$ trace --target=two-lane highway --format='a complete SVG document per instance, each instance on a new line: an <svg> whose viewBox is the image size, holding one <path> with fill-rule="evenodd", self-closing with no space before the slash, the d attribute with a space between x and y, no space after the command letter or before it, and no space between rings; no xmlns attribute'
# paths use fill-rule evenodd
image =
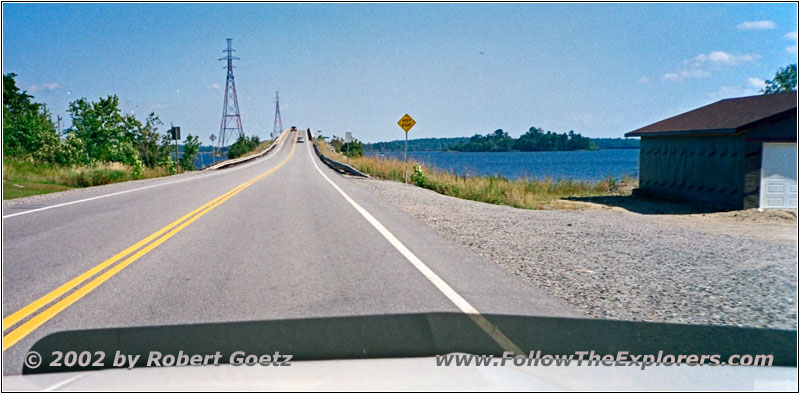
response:
<svg viewBox="0 0 800 394"><path fill-rule="evenodd" d="M36 340L62 330L335 316L373 315L422 312L465 312L503 347L514 348L479 312L558 316L577 316L573 311L459 245L438 235L434 230L378 200L366 190L326 167L314 154L309 142L296 143L299 133L286 132L278 148L265 157L235 168L91 190L78 197L69 193L49 199L42 207L3 210L3 375L20 374L25 353Z"/></svg>

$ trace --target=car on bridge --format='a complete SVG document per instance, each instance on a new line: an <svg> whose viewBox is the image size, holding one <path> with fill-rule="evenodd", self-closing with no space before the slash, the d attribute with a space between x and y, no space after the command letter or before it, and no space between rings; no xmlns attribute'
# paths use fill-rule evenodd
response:
<svg viewBox="0 0 800 394"><path fill-rule="evenodd" d="M304 138L302 137L298 137L296 141L298 143L304 143Z"/></svg>
<svg viewBox="0 0 800 394"><path fill-rule="evenodd" d="M297 131L297 127L295 126L291 126L290 131Z"/></svg>

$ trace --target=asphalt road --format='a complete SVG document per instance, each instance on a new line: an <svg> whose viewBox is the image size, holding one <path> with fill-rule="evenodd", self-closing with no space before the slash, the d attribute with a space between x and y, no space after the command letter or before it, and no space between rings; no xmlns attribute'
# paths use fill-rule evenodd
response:
<svg viewBox="0 0 800 394"><path fill-rule="evenodd" d="M3 247L3 375L21 374L23 356L37 340L53 332L81 329L343 316L356 316L424 312L463 312L469 309L482 313L548 316L580 316L576 312L544 295L541 291L458 244L438 236L434 230L348 183L352 181L328 168L314 154L308 142L295 144L297 133L289 133L278 148L262 159L228 169L81 190L3 205ZM42 306L25 307L57 289L64 289ZM82 278L85 272L111 259L108 266ZM193 216L176 221L204 206Z"/></svg>

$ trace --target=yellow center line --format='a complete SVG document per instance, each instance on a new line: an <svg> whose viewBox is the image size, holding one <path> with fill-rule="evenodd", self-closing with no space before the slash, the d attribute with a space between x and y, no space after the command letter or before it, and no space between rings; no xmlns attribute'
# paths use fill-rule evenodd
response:
<svg viewBox="0 0 800 394"><path fill-rule="evenodd" d="M112 268L89 282L55 304L44 310L9 333L2 338L4 352L40 326L106 281L144 255L164 242L201 217L251 185L273 173L281 167L293 156L297 144L293 143L289 155L280 163L266 172L242 184L196 209L100 264L82 274L18 311L3 320L3 329L18 322L43 306L67 292L101 270L166 232L167 233Z"/></svg>
<svg viewBox="0 0 800 394"><path fill-rule="evenodd" d="M72 289L89 278L151 241L215 202L233 192L241 186L240 186L190 212L177 220L162 228L145 238L71 280L2 320L3 331L29 316L29 315Z"/></svg>

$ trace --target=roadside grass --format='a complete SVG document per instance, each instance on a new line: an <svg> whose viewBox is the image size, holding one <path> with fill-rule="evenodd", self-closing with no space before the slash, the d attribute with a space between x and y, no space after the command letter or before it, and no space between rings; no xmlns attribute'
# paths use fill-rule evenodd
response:
<svg viewBox="0 0 800 394"><path fill-rule="evenodd" d="M3 180L3 200L25 197L34 195L52 193L72 189L71 187L62 185L30 182L22 181L11 181Z"/></svg>
<svg viewBox="0 0 800 394"><path fill-rule="evenodd" d="M19 158L3 157L3 200L61 191L73 188L95 186L132 180L132 167L119 163L103 163L92 166L83 166L65 167L31 161ZM142 179L158 177L169 175L169 171L165 168L143 168Z"/></svg>
<svg viewBox="0 0 800 394"><path fill-rule="evenodd" d="M616 194L616 186L621 183L633 184L636 180L627 176L620 180L610 176L604 179L593 182L568 179L511 179L501 176L460 176L450 172L431 168L415 161L409 160L409 183L432 190L441 194L464 199L528 209L564 209L579 208L579 204L564 204L559 200L569 197L587 197L611 195ZM347 158L335 152L323 141L317 141L323 153L335 160L347 163L355 168L376 178L404 182L404 162L398 159L369 157Z"/></svg>
<svg viewBox="0 0 800 394"><path fill-rule="evenodd" d="M262 142L256 147L256 149L241 156L241 157L245 157L246 156L260 153L264 151L272 145L273 141L269 140Z"/></svg>

